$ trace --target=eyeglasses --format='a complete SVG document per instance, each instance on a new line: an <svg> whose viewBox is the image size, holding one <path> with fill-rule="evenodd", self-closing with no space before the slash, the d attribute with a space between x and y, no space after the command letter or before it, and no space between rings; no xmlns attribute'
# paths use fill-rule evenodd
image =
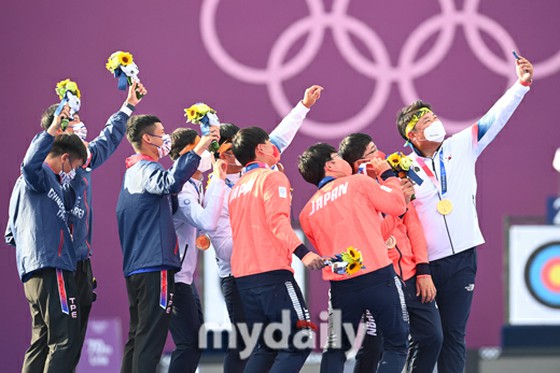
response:
<svg viewBox="0 0 560 373"><path fill-rule="evenodd" d="M341 158L339 154L336 154L330 158L327 162L332 162L337 160L335 159Z"/></svg>
<svg viewBox="0 0 560 373"><path fill-rule="evenodd" d="M371 155L375 154L378 150L376 146L374 146L374 149L367 153L363 155L363 158L366 158Z"/></svg>

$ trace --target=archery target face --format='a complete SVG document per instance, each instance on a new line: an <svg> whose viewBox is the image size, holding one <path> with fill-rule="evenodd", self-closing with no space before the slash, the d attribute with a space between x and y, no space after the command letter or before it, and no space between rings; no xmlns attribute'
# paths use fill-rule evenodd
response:
<svg viewBox="0 0 560 373"><path fill-rule="evenodd" d="M560 242L552 242L544 245L538 248L530 257L526 265L525 276L527 287L531 294L540 302L544 305L550 307L560 309Z"/></svg>
<svg viewBox="0 0 560 373"><path fill-rule="evenodd" d="M511 226L509 232L508 273L509 280L508 289L508 315L509 323L513 325L560 325L560 226L551 225L549 226Z"/></svg>

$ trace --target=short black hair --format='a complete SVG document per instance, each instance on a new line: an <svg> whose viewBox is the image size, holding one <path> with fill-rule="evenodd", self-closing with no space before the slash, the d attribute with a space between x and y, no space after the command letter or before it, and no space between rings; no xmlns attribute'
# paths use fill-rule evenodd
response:
<svg viewBox="0 0 560 373"><path fill-rule="evenodd" d="M128 140L137 151L142 143L142 136L147 133L151 133L154 129L155 123L161 123L161 120L157 117L153 115L136 115L129 118L126 129L126 135Z"/></svg>
<svg viewBox="0 0 560 373"><path fill-rule="evenodd" d="M368 135L364 133L355 133L347 136L342 140L339 146L339 152L340 156L352 166L352 169L354 169L354 164L357 160L362 159L368 145L372 142L372 138Z"/></svg>
<svg viewBox="0 0 560 373"><path fill-rule="evenodd" d="M335 148L329 144L325 143L318 143L308 148L303 154L299 156L298 169L303 178L308 182L317 186L321 180L325 177L325 172L324 168L326 163L332 159L332 154L337 152Z"/></svg>
<svg viewBox="0 0 560 373"><path fill-rule="evenodd" d="M54 114L59 104L53 104L43 111L41 118L41 126L46 132L51 125L54 119Z"/></svg>
<svg viewBox="0 0 560 373"><path fill-rule="evenodd" d="M220 126L220 137L219 144L221 145L225 143L231 143L234 136L239 132L240 128L238 127L232 123L221 123ZM218 159L220 155L217 151L214 154L215 158Z"/></svg>
<svg viewBox="0 0 560 373"><path fill-rule="evenodd" d="M58 156L67 153L74 159L82 159L84 165L87 161L87 151L85 145L81 139L77 135L73 134L64 133L56 136L52 145L49 155L54 156Z"/></svg>
<svg viewBox="0 0 560 373"><path fill-rule="evenodd" d="M412 119L413 115L417 112L422 108L426 108L432 110L431 104L425 102L421 100L418 100L403 108L397 113L397 117L396 122L398 131L401 136L404 139L408 141L408 137L406 135L406 128L408 124Z"/></svg>
<svg viewBox="0 0 560 373"><path fill-rule="evenodd" d="M257 145L266 143L269 138L268 133L264 130L258 127L251 127L239 130L232 140L232 150L237 160L244 166L250 162L254 161L256 157L256 153L255 152Z"/></svg>
<svg viewBox="0 0 560 373"><path fill-rule="evenodd" d="M180 153L186 146L194 143L198 134L196 130L188 128L178 128L172 132L171 136L171 143L172 141L171 149L169 154L171 159L174 161L180 157Z"/></svg>
<svg viewBox="0 0 560 373"><path fill-rule="evenodd" d="M227 141L231 141L238 131L241 129L232 123L221 123L220 126L220 138L219 143L220 145Z"/></svg>

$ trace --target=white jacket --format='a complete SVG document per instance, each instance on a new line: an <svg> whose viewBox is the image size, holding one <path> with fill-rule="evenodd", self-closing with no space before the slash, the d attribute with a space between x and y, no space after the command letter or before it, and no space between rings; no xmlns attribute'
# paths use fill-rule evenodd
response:
<svg viewBox="0 0 560 373"><path fill-rule="evenodd" d="M198 180L192 179L185 183L182 190L178 195L178 210L173 216L173 220L178 241L182 263L181 270L175 274L175 282L179 282L191 285L193 281L193 275L197 265L198 251L195 244L196 239L200 231L204 232L215 229L217 226L221 211L221 207L224 203L226 187L225 182L219 178L212 178L210 182L206 194L209 200L203 208L202 203L204 195L202 182ZM187 246L186 257L184 251Z"/></svg>
<svg viewBox="0 0 560 373"><path fill-rule="evenodd" d="M421 170L417 173L424 181L421 186L415 185L415 200L413 201L423 226L428 248L428 257L430 261L440 259L469 249L485 242L479 226L476 208L476 200L477 182L475 172L475 163L481 153L503 128L519 104L529 88L517 82L508 90L478 122L445 140L433 157L421 157L415 153L410 154L414 161L413 165ZM417 162L417 158L422 158L425 164L435 175L441 183L440 153L443 153L443 161L447 178L447 191L443 198L447 199L454 205L451 213L445 216L441 215L437 210L437 204L441 198L441 193L428 177ZM479 130L481 135L479 140Z"/></svg>

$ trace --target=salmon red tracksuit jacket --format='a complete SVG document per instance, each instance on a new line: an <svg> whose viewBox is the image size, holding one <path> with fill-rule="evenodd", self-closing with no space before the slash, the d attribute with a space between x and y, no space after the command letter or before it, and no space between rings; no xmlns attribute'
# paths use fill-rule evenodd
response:
<svg viewBox="0 0 560 373"><path fill-rule="evenodd" d="M409 202L407 212L401 217L387 215L382 224L383 239L387 240L392 234L396 240L396 247L388 249L388 254L394 265L395 272L404 281L408 280L416 275L428 275L430 272L428 261L427 246L422 226L415 208L412 202ZM383 227L386 222L390 231L385 232Z"/></svg>
<svg viewBox="0 0 560 373"><path fill-rule="evenodd" d="M300 215L300 225L312 244L323 257L331 257L344 251L351 246L361 251L365 268L352 277L333 274L330 267L323 268L323 279L333 281L344 280L378 270L392 264L387 253L381 229L380 212L390 215L397 216L401 215L407 210L399 179L391 176L380 184L365 175L357 174L335 179L324 186L315 193L305 206Z"/></svg>
<svg viewBox="0 0 560 373"><path fill-rule="evenodd" d="M303 244L291 227L290 214L291 201L290 184L287 178L283 173L260 167L249 171L242 176L232 189L229 198L229 209L233 240L233 249L231 263L233 276L237 278L250 275L279 270L287 270L293 273L291 265L293 251Z"/></svg>

